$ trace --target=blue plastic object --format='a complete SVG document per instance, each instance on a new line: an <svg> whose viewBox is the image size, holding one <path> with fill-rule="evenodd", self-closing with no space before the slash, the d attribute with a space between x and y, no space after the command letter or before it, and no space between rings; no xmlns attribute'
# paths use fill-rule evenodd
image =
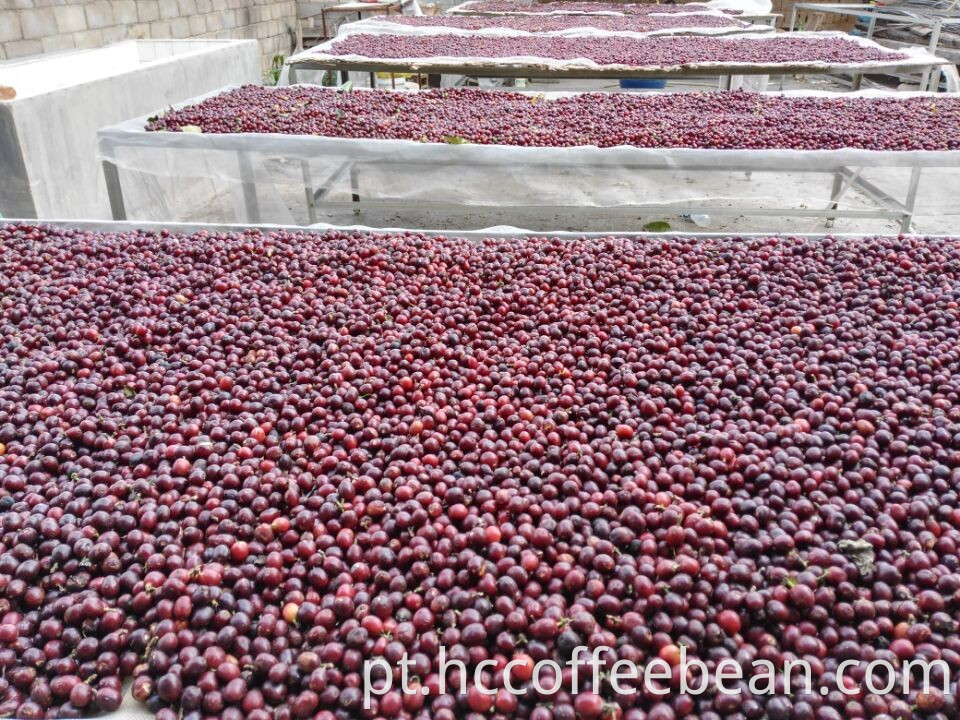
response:
<svg viewBox="0 0 960 720"><path fill-rule="evenodd" d="M662 89L666 87L667 80L662 78L630 78L619 80L620 89Z"/></svg>

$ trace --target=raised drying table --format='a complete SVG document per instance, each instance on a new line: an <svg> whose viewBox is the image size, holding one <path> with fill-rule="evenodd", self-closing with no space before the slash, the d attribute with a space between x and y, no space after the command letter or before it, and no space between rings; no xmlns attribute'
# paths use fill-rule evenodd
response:
<svg viewBox="0 0 960 720"><path fill-rule="evenodd" d="M563 36L595 31L632 37L651 37L675 35L718 35L774 32L768 25L754 25L718 12L706 11L697 13L620 16L575 14L535 15L499 15L453 16L449 15L429 16L388 16L371 18L344 26L339 35L350 33L377 32L396 34L406 33L441 32L501 36L507 33Z"/></svg>
<svg viewBox="0 0 960 720"><path fill-rule="evenodd" d="M708 3L692 3L681 5L669 5L610 2L574 2L560 1L528 4L495 0L468 0L450 8L446 12L451 15L534 15L539 16L559 14L623 15L678 14L685 14L701 12L724 12L714 8ZM725 14L741 16L738 12L729 12Z"/></svg>
<svg viewBox="0 0 960 720"><path fill-rule="evenodd" d="M370 0L331 4L330 0L300 0L297 4L298 14L295 51L298 52L321 41L329 39L333 35L330 31L328 15L333 14L356 15L358 20L362 20L365 15L385 15L398 14L402 11L399 0ZM320 18L320 28L307 23L315 23L316 18Z"/></svg>
<svg viewBox="0 0 960 720"><path fill-rule="evenodd" d="M687 13L655 13L639 15L569 14L565 13L458 16L448 15L430 16L380 15L341 26L338 36L368 33L391 35L447 34L492 37L515 37L532 36L572 37L599 33L617 36L639 38L680 35L699 35L710 36L757 33L773 33L773 27L766 25L752 24L712 9ZM291 69L286 75L286 82L296 82L296 69ZM438 74L431 74L431 86L441 85ZM369 87L376 87L375 73L369 72ZM343 83L349 79L348 72L343 72Z"/></svg>
<svg viewBox="0 0 960 720"><path fill-rule="evenodd" d="M600 64L586 57L563 58L547 55L535 55L531 44L547 39L535 33L504 33L496 37L457 32L442 32L434 28L420 34L376 32L365 33L351 32L287 59L293 83L296 70L382 72L489 77L515 77L545 79L591 79L720 77L722 89L730 89L733 76L762 75L853 73L856 78L867 72L930 72L931 88L939 87L940 68L948 62L918 48L893 51L869 40L840 33L795 33L788 35L761 34L711 37L697 36L672 36L648 38L615 38L627 50L654 55L668 45L678 46L675 57L694 56L698 45L711 43L713 48L727 50L737 60L674 60L669 64ZM751 55L759 50L748 43L765 43L767 49L782 48L785 53L801 57L794 39L813 45L832 41L848 45L851 53L862 51L878 57L862 62L810 59L763 62L751 61ZM586 32L549 40L556 43L567 42L586 55L591 40L603 40L592 44L602 52L609 54L608 46L617 34L606 32ZM531 48L530 54L493 57L471 54L479 45L512 42L520 50ZM442 46L446 55L418 54L418 44ZM361 44L365 41L376 49L367 54L351 51L351 44Z"/></svg>
<svg viewBox="0 0 960 720"><path fill-rule="evenodd" d="M900 22L923 26L929 29L930 34L927 46L928 53L936 54L939 48L941 35L944 26L960 26L960 16L931 8L921 11L917 7L889 5L854 4L799 2L794 4L789 26L789 32L795 32L799 11L805 11L859 18L864 17L868 18L866 38L873 38L878 20ZM925 75L921 82L921 88L929 83L929 78Z"/></svg>
<svg viewBox="0 0 960 720"><path fill-rule="evenodd" d="M455 214L469 208L560 212L585 207L602 207L605 213L635 218L638 213L709 213L715 215L828 218L875 218L896 219L904 232L909 230L920 190L921 169L930 168L960 169L960 150L901 151L849 149L813 150L741 150L616 146L530 147L470 144L451 137L444 142L386 139L361 139L270 133L147 132L145 117L101 130L97 138L115 220L128 218L120 171L131 174L135 190L164 178L203 177L220 181L239 194L240 218L248 222L279 222L274 209L264 210L280 193L263 194L263 188L300 187L309 224L318 221L317 208L338 209L433 207ZM833 182L830 194L795 197L801 207L757 207L741 197L726 197L740 203L720 208L686 186L669 186L652 176L675 172L697 175L703 173L748 174L736 182L749 187L752 173L818 173L828 175ZM888 184L890 168L909 170L909 180L900 200L868 177L877 170L882 184ZM863 208L842 207L841 199L853 187L865 195L875 206ZM793 92L782 95L831 97L831 93ZM531 101L572 95L560 93L545 95L530 94ZM933 102L941 96L901 93L894 97L930 97ZM869 90L859 97L885 97ZM746 189L767 191L761 183Z"/></svg>
<svg viewBox="0 0 960 720"><path fill-rule="evenodd" d="M525 6L518 3L511 3L512 7L505 5L488 3L483 0L469 0L446 10L448 15L477 16L528 15L542 17L548 15L575 15L612 16L661 14L680 15L704 12L719 12L745 22L767 25L772 28L781 14L772 12L749 12L729 13L705 3L693 3L681 5L639 5L627 3L603 2L576 3L550 2Z"/></svg>

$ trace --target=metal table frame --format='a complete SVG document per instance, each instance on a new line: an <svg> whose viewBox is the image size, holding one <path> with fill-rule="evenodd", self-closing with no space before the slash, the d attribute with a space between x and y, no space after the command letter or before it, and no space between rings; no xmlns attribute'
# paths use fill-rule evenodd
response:
<svg viewBox="0 0 960 720"><path fill-rule="evenodd" d="M331 39L328 26L328 13L345 14L356 13L358 21L363 21L365 13L377 16L401 14L402 8L399 0L380 0L371 3L357 2L345 2L332 5L327 2L313 2L299 1L295 51L300 52L304 50L304 40L324 42ZM318 16L322 19L319 37L313 30L309 31L305 30L304 23ZM371 74L370 82L371 86L375 86L375 77Z"/></svg>
<svg viewBox="0 0 960 720"><path fill-rule="evenodd" d="M922 11L917 8L863 4L822 3L810 2L799 2L794 4L790 20L789 31L795 33L798 15L801 10L854 17L868 16L869 20L865 37L872 40L878 20L886 20L924 25L932 29L927 49L930 54L935 55L939 46L941 32L944 25L960 25L960 16L941 13L935 10ZM919 87L930 87L935 82L939 83L939 78L931 76L931 70L924 70Z"/></svg>
<svg viewBox="0 0 960 720"><path fill-rule="evenodd" d="M351 13L356 12L358 20L362 20L365 13L376 15L388 15L401 13L401 6L399 1L392 0L385 2L366 3L356 2L348 2L337 5L326 7L321 10L322 30L324 37L330 37L328 28L327 15L331 13ZM370 7L363 7L366 5Z"/></svg>
<svg viewBox="0 0 960 720"><path fill-rule="evenodd" d="M878 163L854 166L841 160L813 163L801 153L785 158L773 169L761 162L763 151L757 151L757 161L730 162L721 150L691 150L678 160L672 157L669 164L652 152L645 162L642 152L635 152L633 162L614 162L613 167L634 172L669 170L697 172L746 172L749 178L755 172L796 172L829 174L833 184L824 208L780 208L691 206L684 204L636 204L605 207L604 212L623 216L641 213L705 213L721 215L824 217L829 228L835 218L867 217L898 220L902 232L909 231L917 200L923 167L960 167L960 151L922 153L922 161L892 153L877 153ZM327 177L315 183L311 175L310 158L330 157L326 154L304 152L304 142L309 136L270 135L272 141L289 144L289 152L271 150L270 157L300 163L307 213L311 224L318 220L317 208L352 208L357 215L363 208L409 206L409 200L363 199L361 177L365 169L387 166L435 166L439 158L431 154L450 151L451 145L418 142L416 160L395 157L389 145L379 146L377 140L343 140L346 156ZM261 219L257 185L251 156L258 153L248 134L150 133L145 131L100 135L101 154L108 155L115 149L126 146L150 147L152 136L157 135L156 147L223 151L225 163L236 162L242 189L244 211L248 222L258 223ZM911 172L905 198L899 199L862 177L864 168L909 167ZM123 220L127 219L119 168L111 160L101 161L113 218ZM554 157L548 160L531 153L518 153L517 162L550 173L573 166ZM876 209L840 209L840 199L852 189L859 190L875 203ZM503 209L577 212L571 206L491 205L471 204L470 209ZM471 157L477 147L470 144L456 147L466 165L503 167L503 161L493 162L481 157ZM587 153L597 153L596 161L585 162L578 157L576 167L611 167L610 155L598 148L588 148ZM329 201L328 196L340 183L349 183L350 201ZM462 204L418 202L418 206L443 208L455 213Z"/></svg>
<svg viewBox="0 0 960 720"><path fill-rule="evenodd" d="M759 64L737 63L692 66L648 67L599 66L595 68L569 67L548 67L537 63L521 62L492 58L482 63L475 60L454 63L438 62L431 58L348 58L322 54L335 39L310 51L289 58L286 63L291 85L296 82L296 73L298 69L347 73L351 71L374 73L379 72L507 78L552 79L595 79L658 78L677 79L721 77L720 89L727 90L733 87L732 77L749 75L830 74L854 73L853 90L859 89L859 80L865 72L928 72L932 92L938 89L943 66L948 65L948 61L931 56L929 60L915 59L832 64L810 63L777 63ZM945 74L949 91L960 90L960 82L955 69L951 68ZM719 38L729 40L748 37L752 40L759 36L726 35Z"/></svg>
<svg viewBox="0 0 960 720"><path fill-rule="evenodd" d="M939 65L929 63L897 62L881 65L872 65L867 69L851 63L826 67L812 67L808 65L717 65L708 69L665 68L635 69L550 69L534 65L507 64L480 66L474 64L452 65L435 63L423 64L421 60L341 60L333 58L327 60L302 60L288 63L290 83L295 85L297 69L347 73L351 71L373 73L381 72L482 77L544 79L599 79L662 78L671 79L720 78L720 90L730 90L733 86L732 78L750 75L769 75L812 74L834 75L846 72L854 72L853 90L860 89L860 80L865 72L922 72L929 77L929 89L934 92L939 88L941 69ZM957 84L948 73L949 92L957 91Z"/></svg>
<svg viewBox="0 0 960 720"><path fill-rule="evenodd" d="M853 63L820 68L798 65L718 65L709 69L638 69L626 70L548 69L531 65L492 65L488 66L435 64L423 65L418 62L410 62L372 59L358 60L301 61L289 64L291 85L296 84L297 70L322 70L341 73L341 82L346 82L346 73L353 72L380 73L403 73L435 76L450 75L475 77L571 80L616 80L634 78L665 78L669 80L712 78L720 78L720 90L734 89L733 78L748 75L834 75L846 72L855 72L851 90L859 90L865 69L858 70ZM936 65L911 63L892 63L883 66L873 65L868 72L923 72L930 75L930 92L936 92L940 85L940 67Z"/></svg>

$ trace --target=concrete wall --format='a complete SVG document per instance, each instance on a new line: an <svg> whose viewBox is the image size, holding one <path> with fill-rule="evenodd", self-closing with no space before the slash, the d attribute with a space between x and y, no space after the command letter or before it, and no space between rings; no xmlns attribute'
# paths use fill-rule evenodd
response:
<svg viewBox="0 0 960 720"><path fill-rule="evenodd" d="M275 54L289 55L293 47L297 5L296 0L0 0L0 60L78 48L92 48L127 39L196 38L230 38L255 39L259 41L262 70L266 73Z"/></svg>
<svg viewBox="0 0 960 720"><path fill-rule="evenodd" d="M143 118L180 102L219 90L226 85L256 83L261 75L258 45L255 40L185 39L124 41L104 48L36 56L28 61L13 61L0 68L0 83L18 91L15 99L0 103L0 212L4 217L77 218L109 218L111 213L98 152L98 130L135 118ZM188 178L184 183L200 199L204 198ZM156 197L150 207L163 207L164 198Z"/></svg>

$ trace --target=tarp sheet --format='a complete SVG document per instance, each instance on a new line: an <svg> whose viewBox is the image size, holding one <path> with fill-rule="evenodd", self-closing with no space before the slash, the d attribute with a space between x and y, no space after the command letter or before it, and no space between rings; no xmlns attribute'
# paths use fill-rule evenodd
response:
<svg viewBox="0 0 960 720"><path fill-rule="evenodd" d="M467 74L496 76L498 72L556 75L594 73L598 76L627 76L639 74L673 75L716 74L767 74L794 72L861 72L911 68L922 69L947 62L932 55L925 48L913 47L892 50L867 39L840 33L812 33L796 32L786 36L771 37L767 34L723 36L712 39L721 42L772 42L780 39L831 38L849 42L887 55L891 59L859 62L811 61L772 62L761 63L742 61L701 61L678 65L653 65L599 64L587 58L560 59L540 56L480 57L466 55L395 58L381 58L374 55L341 54L333 47L344 40L344 35L293 56L286 61L292 68L331 67L346 70L370 69L370 65L381 65L416 72L448 71L453 67ZM416 35L455 35L470 37L470 33L448 29L429 28L419 30ZM585 29L575 37L603 38L612 36L608 32ZM399 35L391 28L387 31L367 30L367 35ZM497 35L502 37L518 34L500 31ZM700 38L684 36L680 38L695 41Z"/></svg>
<svg viewBox="0 0 960 720"><path fill-rule="evenodd" d="M118 166L130 219L209 220L247 220L245 202L254 188L260 217L265 222L307 224L305 192L329 187L320 200L349 203L355 188L365 201L491 207L554 205L597 208L672 203L729 203L758 206L784 202L784 193L776 178L787 173L831 173L843 167L864 168L863 176L882 186L892 178L897 182L914 167L932 168L956 187L960 176L960 151L786 150L710 150L675 148L599 147L527 147L419 142L410 140L354 139L276 134L200 134L144 131L145 116L98 132L100 157ZM811 175L790 198L791 205L823 206L829 195L830 179ZM846 97L890 97L889 93L867 91L842 94ZM793 91L784 95L836 95L809 91ZM700 181L706 174L721 180L708 185ZM923 211L945 213L951 208L938 206ZM897 98L927 94L897 93ZM548 93L547 99L570 93Z"/></svg>

